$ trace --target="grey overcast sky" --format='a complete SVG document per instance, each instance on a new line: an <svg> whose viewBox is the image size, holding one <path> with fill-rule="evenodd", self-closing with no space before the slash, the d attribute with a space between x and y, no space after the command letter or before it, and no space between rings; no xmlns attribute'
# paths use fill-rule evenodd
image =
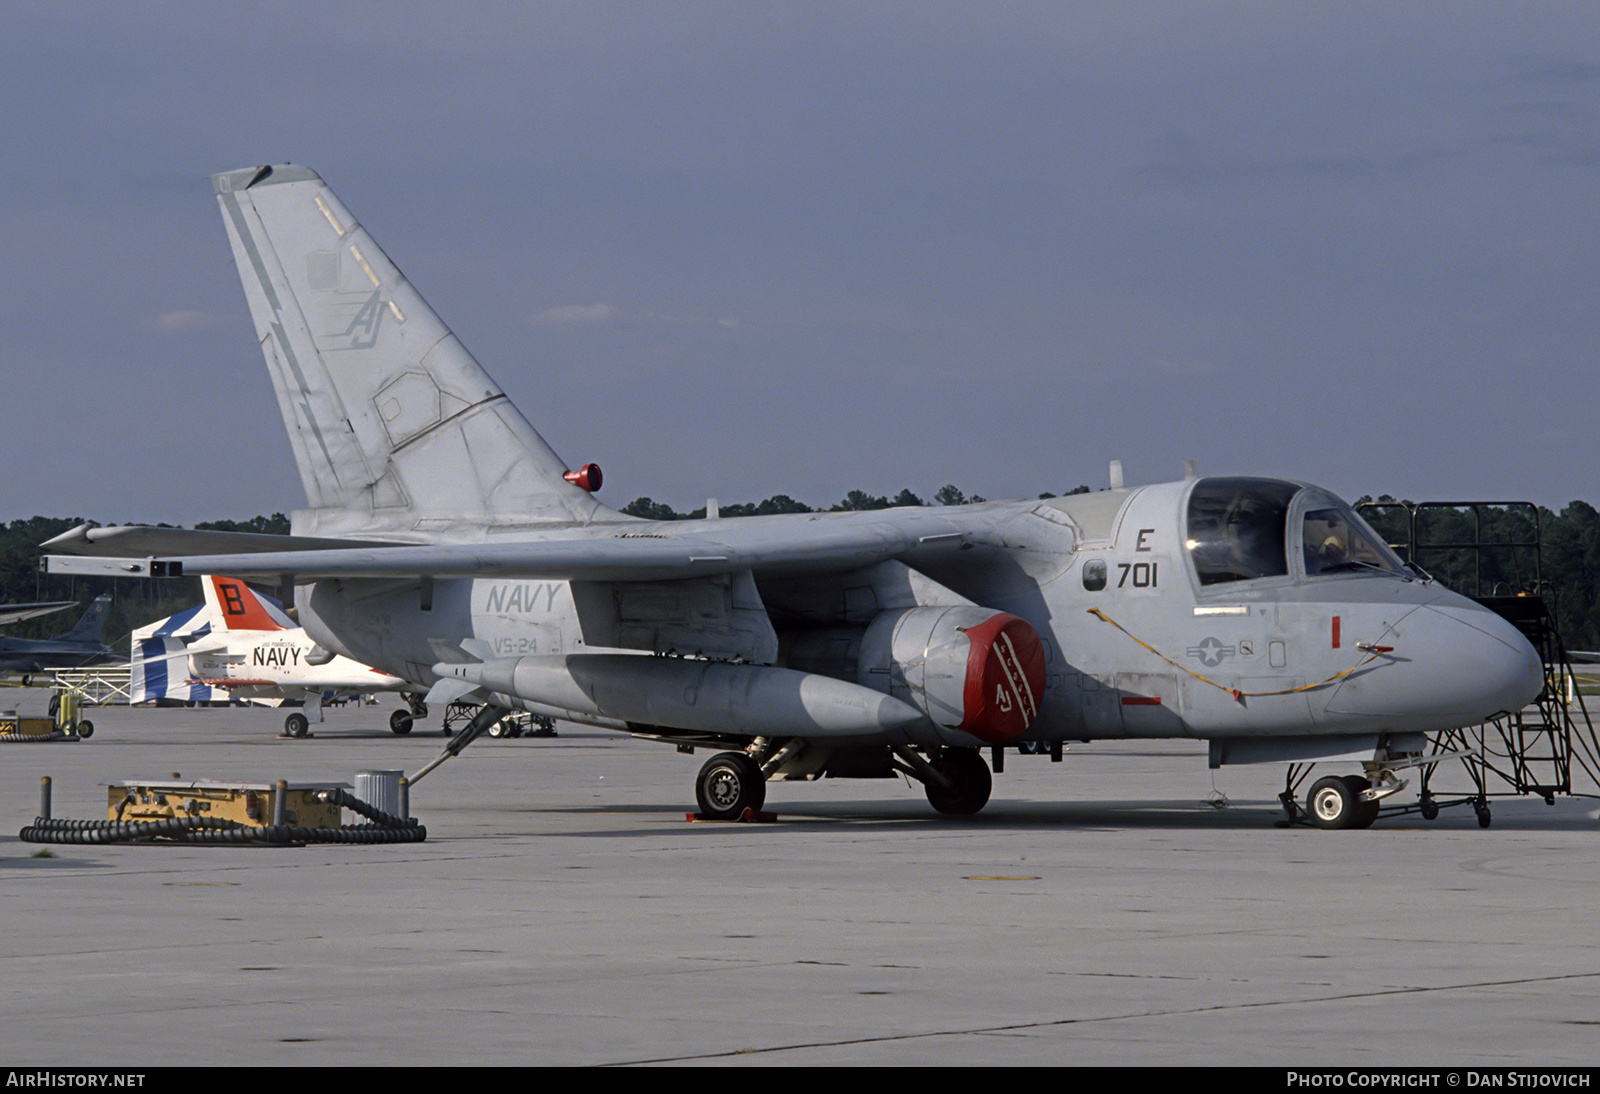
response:
<svg viewBox="0 0 1600 1094"><path fill-rule="evenodd" d="M1600 4L1524 2L923 2L421 3L9 2L1 44L0 359L7 405L0 520L47 514L120 522L241 518L304 504L207 177L221 169L288 160L316 168L565 459L603 465L609 505L646 495L683 509L785 493L822 507L852 489L930 495L946 482L995 499L1105 485L1107 460L1121 458L1130 483L1171 480L1192 457L1203 471L1309 479L1348 497L1598 499L1595 446L1600 207Z"/></svg>

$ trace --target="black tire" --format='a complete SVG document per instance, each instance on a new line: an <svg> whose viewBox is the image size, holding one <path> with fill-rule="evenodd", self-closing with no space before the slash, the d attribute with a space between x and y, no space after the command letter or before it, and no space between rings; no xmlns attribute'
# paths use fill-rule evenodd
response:
<svg viewBox="0 0 1600 1094"><path fill-rule="evenodd" d="M1307 794L1306 809L1316 827L1332 830L1357 828L1357 816L1360 811L1358 793L1347 777L1327 776L1317 781Z"/></svg>
<svg viewBox="0 0 1600 1094"><path fill-rule="evenodd" d="M511 736L511 728L506 720L503 719L490 726L486 732L489 737L499 739Z"/></svg>
<svg viewBox="0 0 1600 1094"><path fill-rule="evenodd" d="M1431 797L1426 797L1421 800L1419 810L1423 819L1431 821L1436 819L1439 814L1439 807L1436 801Z"/></svg>
<svg viewBox="0 0 1600 1094"><path fill-rule="evenodd" d="M405 735L410 733L413 727L413 716L408 710L397 710L390 715L389 726L391 732L397 735Z"/></svg>
<svg viewBox="0 0 1600 1094"><path fill-rule="evenodd" d="M715 820L732 820L740 818L746 810L759 811L764 804L766 779L756 762L744 754L728 752L716 755L703 765L696 779L696 793L701 815Z"/></svg>
<svg viewBox="0 0 1600 1094"><path fill-rule="evenodd" d="M93 723L87 720L83 720L78 723L76 729L76 733L79 738L87 739L93 736L94 728Z"/></svg>
<svg viewBox="0 0 1600 1094"><path fill-rule="evenodd" d="M1372 783L1360 776L1346 776L1345 781L1351 788L1356 797L1354 820L1350 827L1354 829L1366 829L1371 827L1378 817L1381 809L1379 802L1365 800L1360 797L1361 793L1369 789Z"/></svg>
<svg viewBox="0 0 1600 1094"><path fill-rule="evenodd" d="M945 749L931 765L936 772L951 780L952 786L942 786L931 782L925 785L928 801L941 814L957 816L977 814L987 803L992 791L993 779L989 768L978 751L964 748Z"/></svg>
<svg viewBox="0 0 1600 1094"><path fill-rule="evenodd" d="M309 719L302 713L296 712L287 716L285 720L285 733L291 737L300 738L307 736L309 729Z"/></svg>

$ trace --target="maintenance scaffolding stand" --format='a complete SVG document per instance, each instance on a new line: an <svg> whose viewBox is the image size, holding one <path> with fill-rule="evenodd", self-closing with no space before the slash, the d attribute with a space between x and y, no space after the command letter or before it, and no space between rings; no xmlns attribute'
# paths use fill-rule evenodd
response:
<svg viewBox="0 0 1600 1094"><path fill-rule="evenodd" d="M1558 627L1555 590L1542 576L1539 510L1526 502L1369 502L1356 506L1413 568L1475 599L1515 625L1539 653L1544 669L1544 686L1533 705L1483 724L1432 735L1422 766L1418 803L1384 809L1389 814L1417 812L1432 820L1442 807L1472 804L1481 828L1490 825L1489 798L1536 795L1552 806L1557 795L1594 797L1600 785L1600 748ZM1465 770L1471 789L1452 790L1438 785L1444 772ZM1587 776L1588 788L1574 789L1574 768Z"/></svg>

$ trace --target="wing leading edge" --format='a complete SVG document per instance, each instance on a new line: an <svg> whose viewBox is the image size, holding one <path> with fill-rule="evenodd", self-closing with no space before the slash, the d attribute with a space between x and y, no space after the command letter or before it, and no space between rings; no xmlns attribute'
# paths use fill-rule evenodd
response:
<svg viewBox="0 0 1600 1094"><path fill-rule="evenodd" d="M596 581L666 581L745 571L775 575L820 573L857 568L890 559L942 553L967 546L968 535L935 514L908 513L895 521L823 518L800 522L752 519L683 531L644 524L590 530L585 535L502 542L414 546L364 546L323 549L132 558L47 555L47 569L52 573L171 577L200 573L278 583L288 574L299 584L323 579L496 577Z"/></svg>

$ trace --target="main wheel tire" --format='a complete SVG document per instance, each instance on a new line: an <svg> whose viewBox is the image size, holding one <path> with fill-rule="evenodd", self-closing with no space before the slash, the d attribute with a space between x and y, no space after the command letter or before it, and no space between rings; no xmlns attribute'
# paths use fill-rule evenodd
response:
<svg viewBox="0 0 1600 1094"><path fill-rule="evenodd" d="M716 755L703 765L696 779L696 794L701 814L711 819L726 820L738 819L746 810L759 811L764 803L766 780L758 765L746 754L729 752Z"/></svg>
<svg viewBox="0 0 1600 1094"><path fill-rule="evenodd" d="M408 710L397 710L391 714L389 725L391 732L397 735L405 735L411 732L414 721L413 716Z"/></svg>
<svg viewBox="0 0 1600 1094"><path fill-rule="evenodd" d="M487 729L487 735L493 738L499 739L511 736L511 728L505 719L496 722Z"/></svg>
<svg viewBox="0 0 1600 1094"><path fill-rule="evenodd" d="M991 771L979 752L973 749L947 748L931 765L937 773L952 781L950 786L944 786L931 782L925 787L929 802L939 813L947 815L971 815L980 811L990 798L993 783Z"/></svg>
<svg viewBox="0 0 1600 1094"><path fill-rule="evenodd" d="M309 730L309 720L304 714L296 712L287 716L285 720L285 731L289 736L298 738L305 737Z"/></svg>
<svg viewBox="0 0 1600 1094"><path fill-rule="evenodd" d="M1317 781L1307 795L1307 811L1316 826L1325 829L1347 829L1359 826L1357 820L1360 810L1359 793L1346 777L1328 776Z"/></svg>

